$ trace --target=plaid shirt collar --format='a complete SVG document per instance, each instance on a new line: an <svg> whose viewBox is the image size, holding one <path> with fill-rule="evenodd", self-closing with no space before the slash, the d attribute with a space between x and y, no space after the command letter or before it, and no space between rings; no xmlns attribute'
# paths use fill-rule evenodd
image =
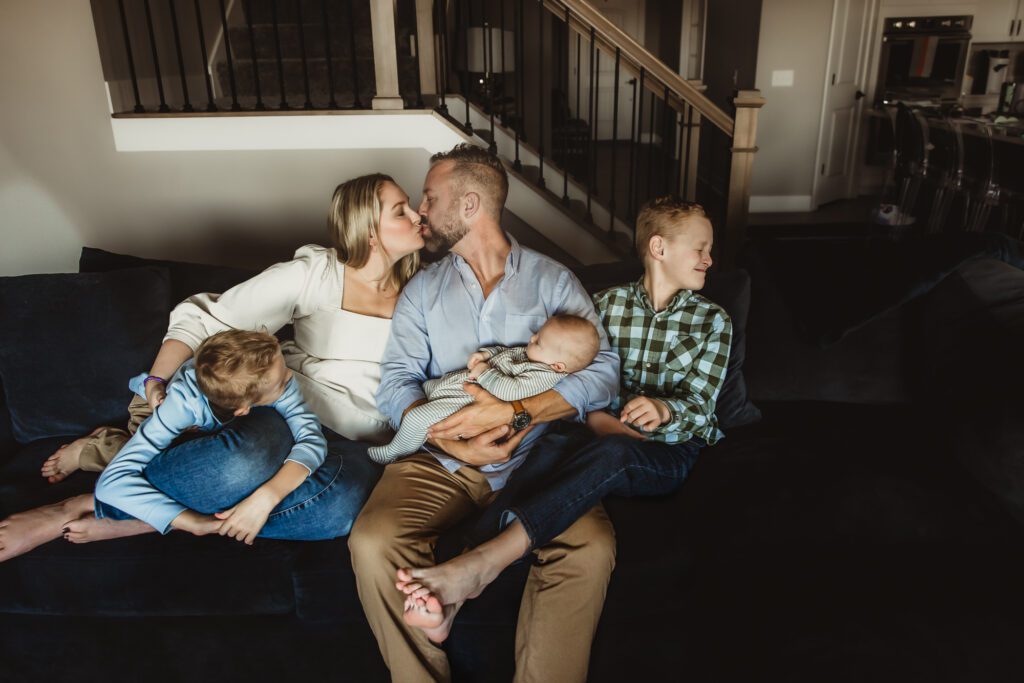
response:
<svg viewBox="0 0 1024 683"><path fill-rule="evenodd" d="M644 277L642 274L639 279L631 285L631 293L635 300L646 310L652 314L660 313L654 307L644 285ZM680 309L689 300L693 293L692 290L682 289L676 292L662 313L672 313Z"/></svg>

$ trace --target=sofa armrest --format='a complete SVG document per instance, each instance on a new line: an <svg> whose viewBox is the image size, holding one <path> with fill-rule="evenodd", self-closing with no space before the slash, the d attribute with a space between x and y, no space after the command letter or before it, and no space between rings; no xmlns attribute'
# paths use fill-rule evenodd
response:
<svg viewBox="0 0 1024 683"><path fill-rule="evenodd" d="M2 380L0 380L0 464L4 463L11 458L16 450L17 443L14 440L10 414L7 405L6 399L3 388Z"/></svg>

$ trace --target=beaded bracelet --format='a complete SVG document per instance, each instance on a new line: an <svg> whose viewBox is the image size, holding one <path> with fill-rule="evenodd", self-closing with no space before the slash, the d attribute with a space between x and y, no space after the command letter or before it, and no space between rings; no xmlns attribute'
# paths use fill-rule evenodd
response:
<svg viewBox="0 0 1024 683"><path fill-rule="evenodd" d="M148 375L145 379L143 383L143 387L151 381L156 381L160 383L165 385L167 384L167 380L161 377L153 375Z"/></svg>

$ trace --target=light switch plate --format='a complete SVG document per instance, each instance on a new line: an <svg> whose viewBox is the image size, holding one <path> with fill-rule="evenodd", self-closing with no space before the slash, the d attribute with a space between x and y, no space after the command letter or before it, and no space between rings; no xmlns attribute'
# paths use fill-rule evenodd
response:
<svg viewBox="0 0 1024 683"><path fill-rule="evenodd" d="M772 70L771 86L776 87L792 87L794 84L794 70Z"/></svg>

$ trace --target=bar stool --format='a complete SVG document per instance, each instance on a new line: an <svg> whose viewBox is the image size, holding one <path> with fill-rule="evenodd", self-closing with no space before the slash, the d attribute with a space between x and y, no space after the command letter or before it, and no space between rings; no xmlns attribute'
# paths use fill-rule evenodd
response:
<svg viewBox="0 0 1024 683"><path fill-rule="evenodd" d="M966 222L964 227L966 231L979 232L987 229L990 215L993 207L997 207L1000 203L1002 191L998 183L998 165L991 129L987 126L981 126L980 145L977 146L977 156L969 167L968 173L972 180L972 195Z"/></svg>
<svg viewBox="0 0 1024 683"><path fill-rule="evenodd" d="M965 224L970 199L965 172L965 155L963 133L960 123L945 116L942 129L932 127L931 131L935 149L937 153L934 161L936 186L934 192L931 211L928 220L928 233L944 232L951 206L956 203L958 207L959 226Z"/></svg>

